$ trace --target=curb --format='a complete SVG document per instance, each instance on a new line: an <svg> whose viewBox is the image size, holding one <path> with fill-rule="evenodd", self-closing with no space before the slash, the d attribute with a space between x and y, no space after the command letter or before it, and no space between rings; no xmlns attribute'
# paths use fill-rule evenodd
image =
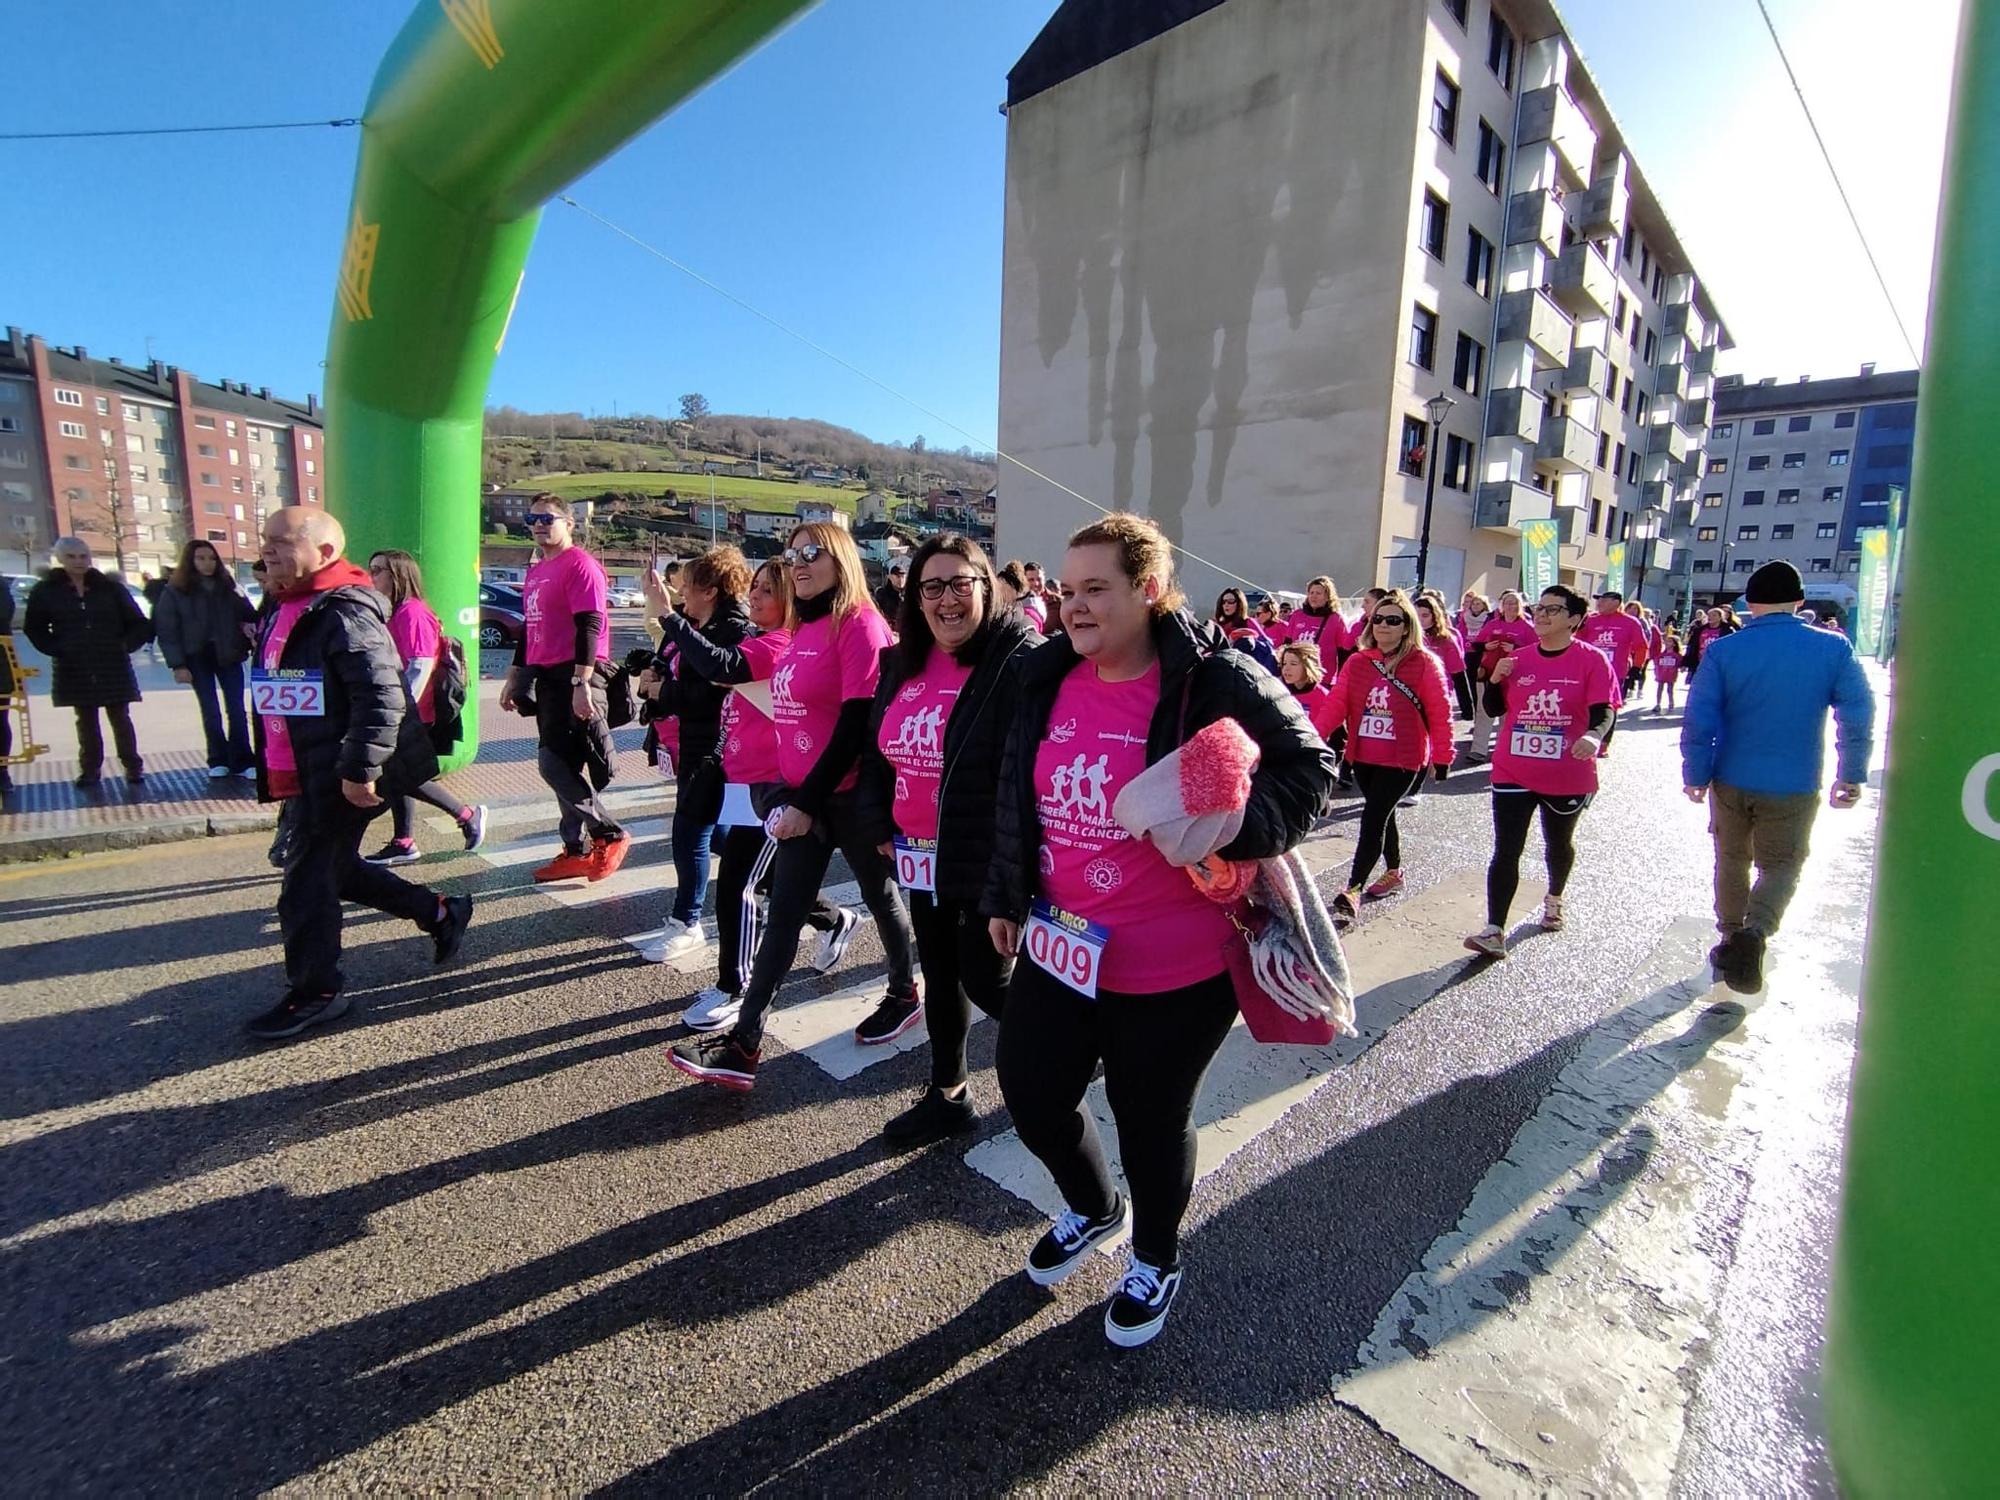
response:
<svg viewBox="0 0 2000 1500"><path fill-rule="evenodd" d="M0 865L34 862L204 838L254 832L276 828L276 814L275 810L216 815L169 816L134 825L68 830L59 832L0 835Z"/></svg>

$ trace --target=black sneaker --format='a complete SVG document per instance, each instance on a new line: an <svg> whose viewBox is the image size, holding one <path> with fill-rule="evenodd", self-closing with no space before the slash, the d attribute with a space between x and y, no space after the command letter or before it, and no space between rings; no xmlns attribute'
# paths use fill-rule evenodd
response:
<svg viewBox="0 0 2000 1500"><path fill-rule="evenodd" d="M978 1116L967 1091L954 1099L935 1086L929 1086L922 1092L916 1104L891 1118L882 1130L885 1143L895 1148L912 1148L972 1130L977 1126Z"/></svg>
<svg viewBox="0 0 2000 1500"><path fill-rule="evenodd" d="M1104 1323L1107 1338L1118 1347L1137 1347L1151 1341L1163 1328L1182 1279L1182 1271L1178 1266L1167 1268L1156 1267L1140 1259L1134 1254L1118 1288L1107 1305Z"/></svg>
<svg viewBox="0 0 2000 1500"><path fill-rule="evenodd" d="M1763 934L1751 928L1743 928L1730 936L1721 947L1723 962L1718 966L1724 983L1733 991L1743 994L1756 994L1763 989L1763 968L1766 940Z"/></svg>
<svg viewBox="0 0 2000 1500"><path fill-rule="evenodd" d="M102 781L101 772L92 771L81 773L75 778L73 783L76 787L88 789L100 786Z"/></svg>
<svg viewBox="0 0 2000 1500"><path fill-rule="evenodd" d="M1053 1286L1068 1278L1080 1267L1086 1255L1098 1244L1122 1231L1128 1218L1126 1201L1121 1197L1110 1213L1099 1219L1091 1219L1074 1212L1064 1212L1032 1248L1027 1258L1026 1271L1031 1281L1040 1286Z"/></svg>
<svg viewBox="0 0 2000 1500"><path fill-rule="evenodd" d="M459 822L465 850L469 852L478 849L484 841L488 816L488 808L484 805L478 805L471 808L467 817Z"/></svg>
<svg viewBox="0 0 2000 1500"><path fill-rule="evenodd" d="M855 1040L862 1045L883 1045L894 1041L924 1019L921 999L917 995L905 996L888 995L882 1000L873 1014L855 1030Z"/></svg>
<svg viewBox="0 0 2000 1500"><path fill-rule="evenodd" d="M746 1050L733 1034L697 1037L670 1047L667 1060L676 1069L696 1079L736 1091L747 1092L753 1088L760 1052Z"/></svg>
<svg viewBox="0 0 2000 1500"><path fill-rule="evenodd" d="M455 957L459 950L473 910L473 899L467 895L442 898L445 910L441 920L430 930L435 944L435 964L445 964Z"/></svg>
<svg viewBox="0 0 2000 1500"><path fill-rule="evenodd" d="M365 862L379 866L392 866L416 863L420 858L412 840L393 838L379 850L364 857Z"/></svg>
<svg viewBox="0 0 2000 1500"><path fill-rule="evenodd" d="M278 1041L296 1037L312 1027L334 1020L345 1014L350 1004L348 997L339 992L316 995L303 995L289 990L277 1005L248 1022L246 1028L249 1035L257 1040Z"/></svg>

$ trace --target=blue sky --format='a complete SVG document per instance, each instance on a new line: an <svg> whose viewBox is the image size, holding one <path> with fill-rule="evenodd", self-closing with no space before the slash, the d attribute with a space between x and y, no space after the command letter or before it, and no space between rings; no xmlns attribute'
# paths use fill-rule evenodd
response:
<svg viewBox="0 0 2000 1500"><path fill-rule="evenodd" d="M1052 11L1056 0L831 0L578 183L574 196L970 430L984 447L995 424L1006 72ZM330 131L0 146L10 231L0 238L0 319L103 355L177 362L207 379L243 379L295 396L317 388L358 133ZM1568 24L1742 346L1738 367L1750 375L1848 374L1861 360L1908 366L1750 0L1678 0L1670 7L1569 0ZM800 346L558 204L546 216L491 398L530 408L671 411L682 391L702 390L716 409L828 418L884 439L966 440ZM64 0L13 0L0 15L0 53L11 62L0 130L324 118L359 113L378 57L409 11L407 0L273 6L267 0L86 8ZM1892 28L1872 0L1770 0L1776 18L1913 334L1921 344L1956 1L1903 0Z"/></svg>

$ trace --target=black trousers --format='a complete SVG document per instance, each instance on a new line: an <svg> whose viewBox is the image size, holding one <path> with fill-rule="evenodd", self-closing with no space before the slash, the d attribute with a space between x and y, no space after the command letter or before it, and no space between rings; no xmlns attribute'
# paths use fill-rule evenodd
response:
<svg viewBox="0 0 2000 1500"><path fill-rule="evenodd" d="M1560 797L1539 794L1518 786L1494 786L1492 798L1495 846L1487 877L1488 924L1503 928L1518 885L1520 861L1524 852L1529 828L1539 807L1545 847L1549 892L1560 897L1575 864L1574 831L1581 813L1591 800L1588 795Z"/></svg>
<svg viewBox="0 0 2000 1500"><path fill-rule="evenodd" d="M1456 696L1458 708L1458 717L1470 721L1474 715L1474 699L1472 678L1469 669L1453 675L1451 680Z"/></svg>
<svg viewBox="0 0 2000 1500"><path fill-rule="evenodd" d="M1109 1212L1117 1198L1095 1121L1082 1100L1100 1060L1132 1203L1134 1252L1150 1264L1171 1268L1179 1258L1179 1227L1191 1197L1197 1157L1192 1109L1203 1078L1237 1016L1233 989L1224 972L1178 991L1134 996L1100 990L1090 1001L1027 960L1015 966L999 1040L998 1073L1005 1101L1022 1140L1048 1169L1071 1210L1097 1218Z"/></svg>
<svg viewBox="0 0 2000 1500"><path fill-rule="evenodd" d="M1364 798L1356 848L1348 883L1349 890L1363 886L1372 874L1378 859L1386 859L1387 869L1396 870L1402 867L1396 803L1422 782L1423 769L1415 771L1356 762L1352 768Z"/></svg>
<svg viewBox="0 0 2000 1500"><path fill-rule="evenodd" d="M816 902L836 848L845 856L881 935L889 961L888 992L905 997L915 993L914 937L893 873L893 863L863 833L849 793L833 795L810 833L776 842L767 928L758 943L741 1014L732 1034L749 1051L761 1046L765 1014L796 957L801 924Z"/></svg>
<svg viewBox="0 0 2000 1500"><path fill-rule="evenodd" d="M368 823L380 809L358 809L343 801L326 822L302 828L284 868L277 908L284 948L287 980L293 990L313 996L341 990L342 901L353 901L408 920L427 932L436 927L438 898L429 889L403 880L387 869L362 861L358 851Z"/></svg>
<svg viewBox="0 0 2000 1500"><path fill-rule="evenodd" d="M974 907L937 899L931 892L910 892L907 900L925 985L925 1017L930 1040L933 1086L948 1090L964 1083L967 1075L966 1044L974 1005L995 1020L1001 1017L1014 964L994 948L987 922Z"/></svg>
<svg viewBox="0 0 2000 1500"><path fill-rule="evenodd" d="M714 900L719 952L719 988L729 995L740 994L753 965L762 925L758 913L759 896L768 890L779 842L758 825L740 825L727 828L720 841ZM838 919L838 909L822 896L817 896L803 921L821 933L832 930Z"/></svg>
<svg viewBox="0 0 2000 1500"><path fill-rule="evenodd" d="M419 785L411 795L398 798L393 805L393 836L398 839L412 838L418 802L421 801L446 812L455 820L462 823L471 810L438 781L432 780Z"/></svg>
<svg viewBox="0 0 2000 1500"><path fill-rule="evenodd" d="M98 707L77 706L74 710L77 732L79 768L84 775L100 775L104 759L105 748ZM141 769L142 765L128 703L103 705L102 712L110 721L116 753L121 764L129 772Z"/></svg>

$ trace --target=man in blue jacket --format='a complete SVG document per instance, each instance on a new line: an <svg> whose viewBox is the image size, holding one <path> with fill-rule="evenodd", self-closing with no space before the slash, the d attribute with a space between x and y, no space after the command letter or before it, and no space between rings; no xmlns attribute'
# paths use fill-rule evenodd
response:
<svg viewBox="0 0 2000 1500"><path fill-rule="evenodd" d="M1733 990L1753 994L1761 988L1764 951L1798 885L1822 783L1825 724L1829 707L1835 715L1837 766L1829 802L1836 810L1856 806L1869 769L1874 712L1872 692L1846 637L1818 630L1794 613L1805 597L1801 577L1792 564L1772 561L1752 574L1746 593L1751 624L1711 644L1688 698L1681 741L1685 795L1694 803L1709 802L1716 853L1715 894L1717 924L1725 939L1710 951L1711 964Z"/></svg>

